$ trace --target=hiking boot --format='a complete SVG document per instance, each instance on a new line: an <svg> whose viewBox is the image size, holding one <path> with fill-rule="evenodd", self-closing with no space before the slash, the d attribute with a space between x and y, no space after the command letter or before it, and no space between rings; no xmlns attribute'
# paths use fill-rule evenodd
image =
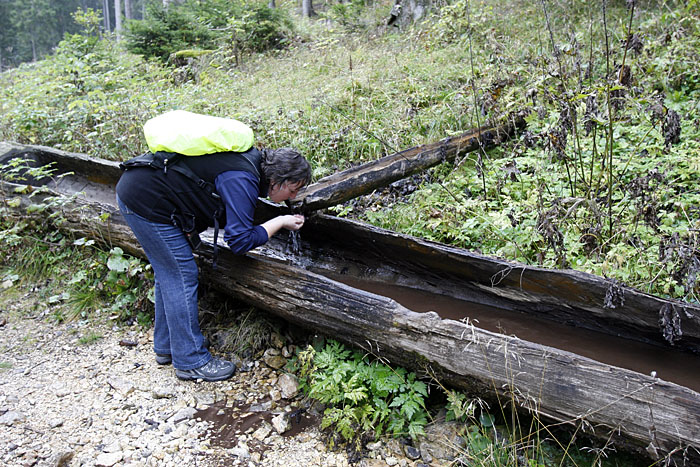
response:
<svg viewBox="0 0 700 467"><path fill-rule="evenodd" d="M172 358L170 354L156 354L155 360L158 365L167 365L172 363Z"/></svg>
<svg viewBox="0 0 700 467"><path fill-rule="evenodd" d="M235 373L236 367L234 363L216 358L212 358L208 363L198 368L187 370L176 369L175 371L177 378L184 380L195 380L199 379L210 382L215 381L221 381L229 378Z"/></svg>

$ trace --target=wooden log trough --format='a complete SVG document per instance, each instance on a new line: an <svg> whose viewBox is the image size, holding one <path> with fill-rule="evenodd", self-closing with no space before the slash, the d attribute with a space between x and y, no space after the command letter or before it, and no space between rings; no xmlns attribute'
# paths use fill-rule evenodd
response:
<svg viewBox="0 0 700 467"><path fill-rule="evenodd" d="M284 235L278 235L263 247L238 257L222 246L216 271L211 269L211 242L199 253L204 283L292 322L362 348L398 364L433 375L445 384L477 394L492 404L513 404L545 423L577 425L588 434L654 458L670 458L700 462L700 306L660 298L597 276L574 271L550 270L496 259L324 214L309 214L301 235L299 252L292 252ZM2 183L2 200L26 206L50 195L64 199L51 209L61 210L65 230L97 239L143 257L143 253L115 206L114 187L120 175L117 163L42 147L0 143L0 164L20 156L36 166L54 162L57 173L74 173L60 178ZM256 213L263 220L287 208L262 202ZM48 190L30 198L28 185ZM598 352L607 345L611 352Z"/></svg>

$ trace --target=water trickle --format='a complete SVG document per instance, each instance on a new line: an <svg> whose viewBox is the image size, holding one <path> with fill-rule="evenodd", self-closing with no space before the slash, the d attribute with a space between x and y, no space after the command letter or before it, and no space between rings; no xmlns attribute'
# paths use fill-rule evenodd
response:
<svg viewBox="0 0 700 467"><path fill-rule="evenodd" d="M300 233L297 231L291 231L290 229L286 248L287 252L295 256L298 256L301 250L300 247Z"/></svg>

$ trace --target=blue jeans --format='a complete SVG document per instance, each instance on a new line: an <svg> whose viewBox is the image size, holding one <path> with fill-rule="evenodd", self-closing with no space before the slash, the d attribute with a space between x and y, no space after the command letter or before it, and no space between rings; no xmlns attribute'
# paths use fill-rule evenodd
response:
<svg viewBox="0 0 700 467"><path fill-rule="evenodd" d="M130 210L117 196L117 202L123 216L144 250L153 269L155 277L155 306L154 351L158 354L171 354L174 368L185 370L201 367L210 361L212 356L204 346L204 339L199 326L198 313L198 269L190 246L183 232L176 226L149 221Z"/></svg>

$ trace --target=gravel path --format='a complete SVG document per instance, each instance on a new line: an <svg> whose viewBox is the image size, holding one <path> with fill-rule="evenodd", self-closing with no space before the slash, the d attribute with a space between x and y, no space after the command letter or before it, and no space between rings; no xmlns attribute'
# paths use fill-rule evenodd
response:
<svg viewBox="0 0 700 467"><path fill-rule="evenodd" d="M348 466L346 454L327 451L311 415L298 410L294 402L283 398L289 379L260 361L250 362L249 371L239 372L229 381L216 383L184 382L177 379L171 366L158 366L154 360L150 333L131 328L120 328L94 324L53 324L0 311L0 464L11 466L47 465L52 466L132 465L184 466L253 465L286 466ZM281 422L292 419L292 429L279 434Z"/></svg>

